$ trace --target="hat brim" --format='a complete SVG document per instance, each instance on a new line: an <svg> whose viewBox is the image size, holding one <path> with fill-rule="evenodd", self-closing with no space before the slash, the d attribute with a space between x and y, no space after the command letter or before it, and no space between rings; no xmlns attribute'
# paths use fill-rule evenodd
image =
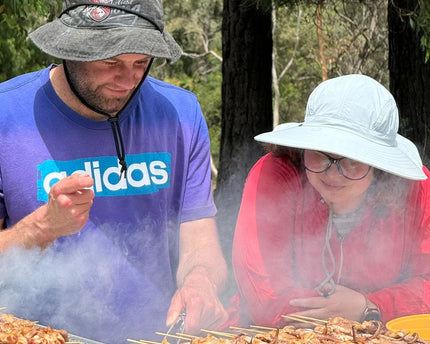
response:
<svg viewBox="0 0 430 344"><path fill-rule="evenodd" d="M142 54L158 58L166 58L172 63L177 61L181 56L182 52L180 47L167 31L162 33L154 28L134 27L124 27L100 29L88 28L76 28L65 25L59 18L42 26L30 34L29 37L37 47L47 54L60 59L80 61L94 61L108 59L123 54Z"/></svg>
<svg viewBox="0 0 430 344"><path fill-rule="evenodd" d="M424 174L420 156L416 147L411 141L398 134L396 136L396 145L392 146L384 145L371 141L367 138L358 135L352 131L348 131L343 128L317 125L311 125L304 123L287 123L280 126L273 131L261 134L254 137L257 141L271 144L302 149L316 150L343 156L369 165L384 171L407 179L416 180L424 180L428 178Z"/></svg>

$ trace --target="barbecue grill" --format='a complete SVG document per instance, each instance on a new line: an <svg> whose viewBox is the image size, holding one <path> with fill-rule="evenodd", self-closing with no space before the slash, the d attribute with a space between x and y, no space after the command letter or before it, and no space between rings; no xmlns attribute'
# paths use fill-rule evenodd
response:
<svg viewBox="0 0 430 344"><path fill-rule="evenodd" d="M82 337L75 335L69 333L68 336L69 337L68 341L71 342L77 342L80 344L104 344L104 343L97 341L96 341Z"/></svg>

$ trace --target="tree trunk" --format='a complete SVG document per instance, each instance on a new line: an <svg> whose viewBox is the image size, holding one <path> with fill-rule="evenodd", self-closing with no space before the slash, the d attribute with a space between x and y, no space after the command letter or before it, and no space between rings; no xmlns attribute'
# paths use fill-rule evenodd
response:
<svg viewBox="0 0 430 344"><path fill-rule="evenodd" d="M409 20L409 15L415 10L419 10L419 0L388 0L389 53L390 89L398 104L400 117L400 133L414 142L419 148L424 164L428 165L430 156L429 152L430 148L430 129L429 125L430 107L430 63L425 63L425 53L420 44L420 40L419 36L410 25Z"/></svg>
<svg viewBox="0 0 430 344"><path fill-rule="evenodd" d="M231 260L231 247L235 224L240 204L245 179L251 167L264 152L260 145L253 140L254 136L265 131L271 130L272 124L271 61L272 47L271 24L271 8L261 9L253 1L233 0L224 0L223 15L223 51L222 114L222 128L219 166L215 198L218 209L217 221L222 245L228 264Z"/></svg>
<svg viewBox="0 0 430 344"><path fill-rule="evenodd" d="M322 74L322 81L326 81L328 79L327 64L325 56L324 42L323 35L323 27L322 14L324 2L324 0L319 0L317 6L317 35L319 51L320 59Z"/></svg>
<svg viewBox="0 0 430 344"><path fill-rule="evenodd" d="M278 75L276 65L277 61L276 56L277 58L277 49L275 37L277 24L277 10L275 6L273 6L272 11L272 38L274 39L273 43L272 54L272 78L273 100L273 123L272 125L274 129L279 123L279 117L280 119L279 111L281 95L280 92Z"/></svg>

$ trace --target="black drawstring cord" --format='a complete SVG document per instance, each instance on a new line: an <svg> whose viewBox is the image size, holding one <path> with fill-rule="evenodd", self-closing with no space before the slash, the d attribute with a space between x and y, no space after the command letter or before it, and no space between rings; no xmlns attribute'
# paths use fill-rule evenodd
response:
<svg viewBox="0 0 430 344"><path fill-rule="evenodd" d="M116 114L118 116L113 116L91 105L80 95L70 77L67 67L66 61L64 59L63 64L66 78L70 87L72 91L75 95L84 105L90 109L107 117L111 127L113 133L118 160L121 167L119 179L121 179L123 172L125 172L124 177L126 178L127 165L125 159L125 151L121 132L119 124L119 114L122 110Z"/></svg>
<svg viewBox="0 0 430 344"><path fill-rule="evenodd" d="M117 114L116 116L112 116L109 114L101 110L96 108L88 103L79 93L76 89L70 77L67 67L66 60L63 60L64 71L69 85L72 91L75 95L85 106L94 111L108 117L108 122L110 123L114 138L117 155L119 163L121 166L120 174L119 178L121 179L123 172L126 179L127 175L127 164L125 160L125 151L122 134L119 123L119 116L122 111L128 104L134 96L139 89L143 82L146 78L148 74L153 61L152 57L141 80L126 104L124 106Z"/></svg>
<svg viewBox="0 0 430 344"><path fill-rule="evenodd" d="M117 155L119 162L121 166L120 175L120 179L122 176L124 172L124 178L126 178L127 166L127 164L125 160L125 152L121 130L119 124L119 117L115 116L115 117L111 116L108 118L108 122L110 123L114 138Z"/></svg>

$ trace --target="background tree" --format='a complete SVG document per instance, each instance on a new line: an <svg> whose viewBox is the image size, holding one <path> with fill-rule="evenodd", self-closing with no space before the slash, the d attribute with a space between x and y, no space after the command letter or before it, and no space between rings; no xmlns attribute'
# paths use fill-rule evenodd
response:
<svg viewBox="0 0 430 344"><path fill-rule="evenodd" d="M218 209L218 225L228 260L230 258L231 242L245 179L250 168L262 154L262 148L252 139L255 135L272 128L271 58L272 54L271 15L271 3L263 4L254 1L232 0L224 0L222 33L223 39L222 123L222 129L219 168L215 198Z"/></svg>
<svg viewBox="0 0 430 344"><path fill-rule="evenodd" d="M276 127L280 122L280 112L279 112L281 100L280 82L290 70L299 52L299 44L301 39L303 40L301 28L302 14L303 12L299 5L297 7L297 17L294 35L290 36L294 38L294 42L291 44L292 50L291 54L285 64L286 65L278 65L278 49L282 49L278 44L279 39L277 39L278 31L278 17L283 17L278 15L279 10L275 4L272 9L272 36L274 40L274 45L272 51L272 77L273 99L273 127ZM281 33L286 31L285 26L279 30Z"/></svg>
<svg viewBox="0 0 430 344"><path fill-rule="evenodd" d="M370 75L388 88L388 54L387 5L386 0L368 0L364 1L352 0L346 1L333 0L324 2L320 17L322 32L322 42L328 78L346 74L359 73ZM274 36L274 44L276 51L273 61L277 76L274 80L274 98L278 87L279 101L274 103L274 114L279 113L279 122L299 121L303 120L305 107L308 96L315 86L322 81L321 52L318 36L317 10L318 2L313 0L290 2L284 2L276 8L276 26Z"/></svg>
<svg viewBox="0 0 430 344"><path fill-rule="evenodd" d="M27 71L38 69L54 61L38 50L33 44L26 40L28 33L47 21L51 20L60 12L61 6L61 1L35 0L6 0L0 3L0 38L0 72L0 82Z"/></svg>
<svg viewBox="0 0 430 344"><path fill-rule="evenodd" d="M419 146L424 163L429 167L430 157L429 149L430 139L430 65L428 61L429 53L428 45L430 41L429 37L430 27L430 5L428 1L410 0L390 0L388 4L389 48L390 89L398 104L401 120L401 132Z"/></svg>

